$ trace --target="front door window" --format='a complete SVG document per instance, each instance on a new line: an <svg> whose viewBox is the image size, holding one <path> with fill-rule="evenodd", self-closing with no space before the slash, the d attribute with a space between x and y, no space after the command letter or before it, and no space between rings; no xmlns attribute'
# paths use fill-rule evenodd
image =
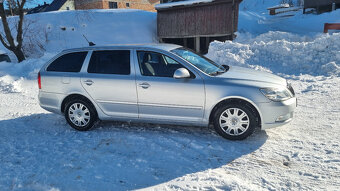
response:
<svg viewBox="0 0 340 191"><path fill-rule="evenodd" d="M166 77L170 77L172 78L175 71L179 68L183 68L183 66L174 60L167 56L157 53L154 52L138 51L138 57L141 74L144 76Z"/></svg>

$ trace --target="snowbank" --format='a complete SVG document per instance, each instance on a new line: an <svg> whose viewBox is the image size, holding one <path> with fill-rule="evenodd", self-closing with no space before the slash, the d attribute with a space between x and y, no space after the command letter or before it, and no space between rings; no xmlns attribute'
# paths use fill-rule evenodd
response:
<svg viewBox="0 0 340 191"><path fill-rule="evenodd" d="M55 55L50 53L45 53L45 55L39 58L35 59L28 59L20 63L14 63L0 62L0 93L16 93L21 92L23 91L22 84L25 80L34 80L37 78L37 74L38 72L45 63Z"/></svg>
<svg viewBox="0 0 340 191"><path fill-rule="evenodd" d="M118 44L147 43L156 42L156 13L148 12L140 10L126 9L120 9L118 10L87 10L67 11L49 12L29 15L25 15L25 30L26 32L24 38L26 52L32 57L40 57L46 52L58 52L64 49L69 48L88 46L88 44L82 35L84 35L91 41L98 45L109 44ZM17 19L17 17L10 17L9 22L14 23L13 21ZM1 44L0 50L6 50Z"/></svg>
<svg viewBox="0 0 340 191"><path fill-rule="evenodd" d="M240 4L239 21L238 32L248 32L254 34L261 34L266 33L270 31L280 31L289 32L302 35L308 35L312 36L318 33L323 32L324 23L340 23L340 9L332 12L324 13L319 15L313 14L303 14L302 9L294 13L290 12L289 14L295 14L294 16L288 17L282 17L282 13L274 16L270 15L268 9L266 8L278 6L282 1L280 0L267 0L259 1L249 0L245 0ZM298 7L298 0L293 1L295 7Z"/></svg>
<svg viewBox="0 0 340 191"><path fill-rule="evenodd" d="M207 56L216 62L270 71L277 73L282 73L292 75L306 74L315 75L324 75L329 76L331 75L340 76L340 33L318 35L314 37L301 36L284 32L269 32L253 38L250 34L239 34L239 37L234 41L218 42L216 41L211 43Z"/></svg>

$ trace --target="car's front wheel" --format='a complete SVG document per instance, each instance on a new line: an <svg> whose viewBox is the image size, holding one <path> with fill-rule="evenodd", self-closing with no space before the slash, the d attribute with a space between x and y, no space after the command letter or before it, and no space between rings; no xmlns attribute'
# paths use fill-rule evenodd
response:
<svg viewBox="0 0 340 191"><path fill-rule="evenodd" d="M254 131L256 126L256 117L252 110L249 106L239 103L231 103L223 106L217 109L214 116L213 122L216 132L222 136L227 139L234 140L241 140L246 138L251 135Z"/></svg>
<svg viewBox="0 0 340 191"><path fill-rule="evenodd" d="M65 109L64 114L66 119L70 126L77 130L81 131L85 131L91 129L94 125L97 119L97 115L94 107L89 103L85 100L80 99L78 100L74 100L67 103Z"/></svg>

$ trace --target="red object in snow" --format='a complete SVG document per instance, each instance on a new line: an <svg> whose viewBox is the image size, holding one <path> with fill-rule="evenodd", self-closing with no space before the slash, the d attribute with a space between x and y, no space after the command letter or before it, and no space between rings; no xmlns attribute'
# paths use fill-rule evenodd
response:
<svg viewBox="0 0 340 191"><path fill-rule="evenodd" d="M37 79L38 77L37 81L38 79L38 86L40 90L41 88L41 76L39 71Z"/></svg>

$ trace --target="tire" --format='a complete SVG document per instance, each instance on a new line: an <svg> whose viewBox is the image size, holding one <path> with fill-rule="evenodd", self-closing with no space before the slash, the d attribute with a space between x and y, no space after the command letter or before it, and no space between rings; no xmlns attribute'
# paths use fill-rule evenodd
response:
<svg viewBox="0 0 340 191"><path fill-rule="evenodd" d="M230 103L225 105L224 105L217 109L214 116L213 120L213 124L216 132L223 137L230 140L242 140L246 138L251 135L254 131L257 125L257 120L256 116L251 108L245 104L237 103Z"/></svg>
<svg viewBox="0 0 340 191"><path fill-rule="evenodd" d="M73 128L79 131L86 131L92 128L97 120L98 119L96 111L93 105L86 100L82 98L78 98L75 100L71 100L70 102L66 103L64 112L65 118L69 125Z"/></svg>

